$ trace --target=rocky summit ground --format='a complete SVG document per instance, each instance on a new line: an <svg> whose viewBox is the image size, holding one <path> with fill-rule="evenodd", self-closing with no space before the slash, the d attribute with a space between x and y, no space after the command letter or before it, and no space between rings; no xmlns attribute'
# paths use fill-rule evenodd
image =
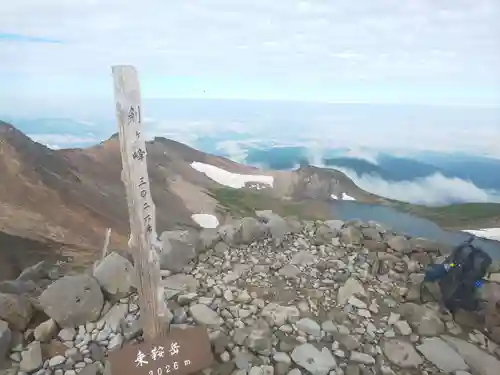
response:
<svg viewBox="0 0 500 375"><path fill-rule="evenodd" d="M500 374L500 310L496 304L500 299L500 274L492 274L479 293L484 304L479 314L460 312L454 317L440 310L437 303L420 304L419 287L425 265L440 259L444 250L433 242L398 235L374 223L329 221L325 222L303 222L288 218L284 219L269 212L259 212L258 219L246 218L213 230L204 230L200 233L164 233L163 238L170 238L170 249L162 255L163 281L171 328L199 325L206 325L216 360L212 367L201 371L206 375L370 375L412 374L496 375ZM141 341L141 332L137 318L140 314L130 261L116 253L111 253L87 274L59 277L56 272L41 265L25 270L17 280L0 283L0 354L5 374L70 375L111 374L106 354L120 348L126 341Z"/></svg>

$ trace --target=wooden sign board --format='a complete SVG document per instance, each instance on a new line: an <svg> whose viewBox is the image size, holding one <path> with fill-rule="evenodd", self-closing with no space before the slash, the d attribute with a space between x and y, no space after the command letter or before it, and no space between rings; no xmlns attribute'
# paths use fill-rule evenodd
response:
<svg viewBox="0 0 500 375"><path fill-rule="evenodd" d="M211 366L214 360L206 328L202 327L193 327L195 328L178 329L174 329L165 337L156 339L136 345L126 345L122 349L109 354L108 359L111 365L111 375L184 375L194 373Z"/></svg>

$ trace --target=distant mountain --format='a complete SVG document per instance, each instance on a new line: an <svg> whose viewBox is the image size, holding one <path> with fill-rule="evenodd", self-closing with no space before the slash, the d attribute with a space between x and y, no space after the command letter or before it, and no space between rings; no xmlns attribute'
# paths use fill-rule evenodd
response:
<svg viewBox="0 0 500 375"><path fill-rule="evenodd" d="M423 162L406 158L396 157L385 155L381 155L377 160L378 164L374 164L366 160L349 157L330 158L324 160L325 164L329 166L353 170L359 175L371 175L378 176L387 181L399 182L400 181L409 181L425 177L430 176L436 173L440 173L444 174L440 168Z"/></svg>
<svg viewBox="0 0 500 375"><path fill-rule="evenodd" d="M384 169L368 161L361 159L349 157L337 157L333 158L329 158L323 159L324 164L329 167L335 167L349 169L354 171L360 175L368 174L381 176L386 179L392 179L391 172Z"/></svg>
<svg viewBox="0 0 500 375"><path fill-rule="evenodd" d="M266 168L277 170L288 170L296 167L307 158L307 148L303 147L270 147L272 148L260 149L251 148L247 151L246 163L253 165L260 165Z"/></svg>

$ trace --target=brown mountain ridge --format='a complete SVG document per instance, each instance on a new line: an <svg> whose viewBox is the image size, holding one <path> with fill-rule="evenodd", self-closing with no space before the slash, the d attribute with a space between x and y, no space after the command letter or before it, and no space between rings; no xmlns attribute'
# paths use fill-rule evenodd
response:
<svg viewBox="0 0 500 375"><path fill-rule="evenodd" d="M0 230L5 235L0 241L0 262L17 269L32 263L47 254L68 255L78 263L87 264L94 260L102 244L106 228L112 228L111 248L127 249L129 227L124 185L121 180L121 158L118 138L116 134L100 144L84 149L72 149L54 150L34 141L10 124L0 121ZM158 232L176 228L198 228L197 224L191 218L192 213L205 213L216 214L221 222L234 214L221 200L232 194L230 190L240 190L237 194L249 194L256 205L275 208L279 211L283 205L291 205L302 201L308 204L293 206L289 212L300 214L303 206L307 216L329 216L328 209L317 201L329 199L331 193L342 190L342 185L352 184L347 191L358 199L376 200L376 197L360 190L342 173L335 171L326 172L312 167L301 168L295 172L261 171L255 168L235 163L228 159L204 153L177 142L158 137L147 143L149 177L152 194L156 206ZM252 191L250 187L242 189L233 189L223 186L191 167L192 161L209 164L233 173L259 175L272 175L274 179L274 188ZM13 238L40 242L40 254L26 255L17 241L14 245ZM332 184L332 176L337 183Z"/></svg>

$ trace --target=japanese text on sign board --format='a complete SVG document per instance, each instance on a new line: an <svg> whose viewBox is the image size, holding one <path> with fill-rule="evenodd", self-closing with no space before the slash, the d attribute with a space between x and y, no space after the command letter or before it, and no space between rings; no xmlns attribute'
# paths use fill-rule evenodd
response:
<svg viewBox="0 0 500 375"><path fill-rule="evenodd" d="M141 123L141 115L140 106L137 106L137 108L134 108L132 105L129 109L128 114L128 124L134 123L137 122L137 123Z"/></svg>
<svg viewBox="0 0 500 375"><path fill-rule="evenodd" d="M177 361L175 360L177 355L179 354L180 346L177 342L172 342L169 349L166 354L164 347L160 346L155 346L150 350L149 356L145 353L138 349L137 355L135 361L136 367L141 367L147 364L151 361L155 362L161 359L166 359L166 357L174 357L167 364L163 363L157 367L153 370L148 370L148 375L160 375L170 373L177 370L181 367L185 367L191 364L191 360Z"/></svg>

